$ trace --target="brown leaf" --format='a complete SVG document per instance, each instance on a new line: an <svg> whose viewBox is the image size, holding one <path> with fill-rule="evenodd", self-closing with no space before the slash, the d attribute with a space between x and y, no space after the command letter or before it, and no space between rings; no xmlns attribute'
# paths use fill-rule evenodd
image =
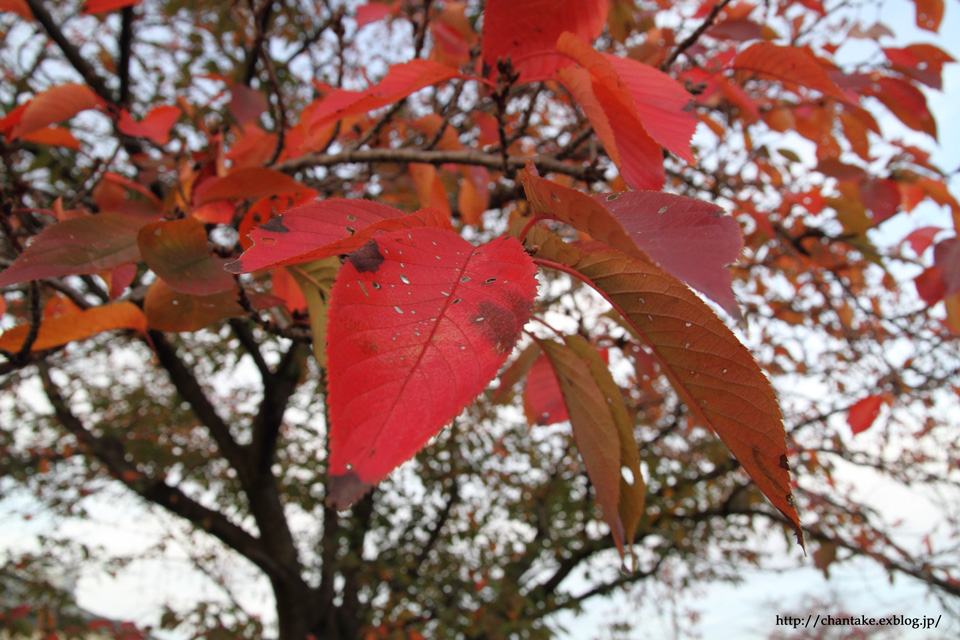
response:
<svg viewBox="0 0 960 640"><path fill-rule="evenodd" d="M791 522L802 546L802 533L792 494L782 415L771 385L749 352L709 308L679 281L653 265L613 251L573 254L570 247L548 232L532 227L529 239L540 248L536 256L544 266L554 266L573 272L604 296L641 337L660 363L663 371L695 417L715 431L766 496Z"/></svg>

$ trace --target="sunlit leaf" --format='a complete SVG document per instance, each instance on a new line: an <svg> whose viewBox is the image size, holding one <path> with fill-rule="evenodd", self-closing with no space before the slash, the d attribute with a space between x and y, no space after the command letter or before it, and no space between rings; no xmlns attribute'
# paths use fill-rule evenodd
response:
<svg viewBox="0 0 960 640"><path fill-rule="evenodd" d="M696 162L690 148L690 141L699 121L692 109L692 97L675 79L655 68L630 59L612 55L606 55L621 81L630 92L640 120L646 132L665 148L691 164Z"/></svg>
<svg viewBox="0 0 960 640"><path fill-rule="evenodd" d="M936 33L939 29L944 14L945 6L944 0L914 0L916 8L916 24L919 28Z"/></svg>

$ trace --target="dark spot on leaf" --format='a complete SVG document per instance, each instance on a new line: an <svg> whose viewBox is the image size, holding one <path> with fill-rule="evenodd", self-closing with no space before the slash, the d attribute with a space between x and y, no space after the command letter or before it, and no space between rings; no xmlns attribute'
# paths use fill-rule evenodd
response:
<svg viewBox="0 0 960 640"><path fill-rule="evenodd" d="M371 240L349 255L348 262L354 266L358 273L371 272L376 272L380 267L384 260L376 241Z"/></svg>
<svg viewBox="0 0 960 640"><path fill-rule="evenodd" d="M270 220L265 224L260 227L260 229L277 233L286 233L290 232L290 229L284 226L282 220L284 216L278 216Z"/></svg>
<svg viewBox="0 0 960 640"><path fill-rule="evenodd" d="M784 469L789 471L790 467L789 463L785 454L781 454L779 462L779 466Z"/></svg>
<svg viewBox="0 0 960 640"><path fill-rule="evenodd" d="M615 200L621 196L621 194L619 193L612 193L606 197L606 201L611 201Z"/></svg>
<svg viewBox="0 0 960 640"><path fill-rule="evenodd" d="M487 340L491 343L500 354L511 350L519 337L524 322L528 315L529 307L518 294L506 294L500 299L486 299L480 302L474 319L483 318L476 325L478 329Z"/></svg>
<svg viewBox="0 0 960 640"><path fill-rule="evenodd" d="M372 489L373 485L363 482L354 471L349 471L342 475L330 476L325 503L329 506L341 511L348 508Z"/></svg>

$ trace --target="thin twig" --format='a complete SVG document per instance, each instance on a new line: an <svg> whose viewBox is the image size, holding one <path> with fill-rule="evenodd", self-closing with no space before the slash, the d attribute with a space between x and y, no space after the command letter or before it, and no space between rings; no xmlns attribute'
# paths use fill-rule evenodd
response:
<svg viewBox="0 0 960 640"><path fill-rule="evenodd" d="M681 42L673 52L659 66L660 71L666 71L676 60L679 56L696 43L706 30L711 27L722 9L729 4L730 0L722 0L713 6L710 12L697 29Z"/></svg>

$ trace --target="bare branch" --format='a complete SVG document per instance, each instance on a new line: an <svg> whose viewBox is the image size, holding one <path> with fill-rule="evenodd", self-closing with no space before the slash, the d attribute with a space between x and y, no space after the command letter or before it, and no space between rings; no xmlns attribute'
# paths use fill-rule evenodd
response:
<svg viewBox="0 0 960 640"><path fill-rule="evenodd" d="M310 154L275 165L275 169L290 173L314 167L325 167L353 163L382 162L386 163L409 162L439 165L449 163L482 166L496 170L503 170L503 161L499 154L495 155L476 150L457 150L453 151L437 150L426 151L411 148L399 149L361 149L349 150L336 154ZM594 167L562 162L551 156L537 156L528 158L509 157L506 165L512 169L521 169L528 161L534 163L541 171L567 175L582 181L594 181L602 177L602 172Z"/></svg>
<svg viewBox="0 0 960 640"><path fill-rule="evenodd" d="M43 6L41 0L25 0L26 4L49 37L55 42L71 65L81 76L90 88L94 90L98 96L109 103L115 103L115 97L100 77L79 51L66 37L51 15Z"/></svg>

